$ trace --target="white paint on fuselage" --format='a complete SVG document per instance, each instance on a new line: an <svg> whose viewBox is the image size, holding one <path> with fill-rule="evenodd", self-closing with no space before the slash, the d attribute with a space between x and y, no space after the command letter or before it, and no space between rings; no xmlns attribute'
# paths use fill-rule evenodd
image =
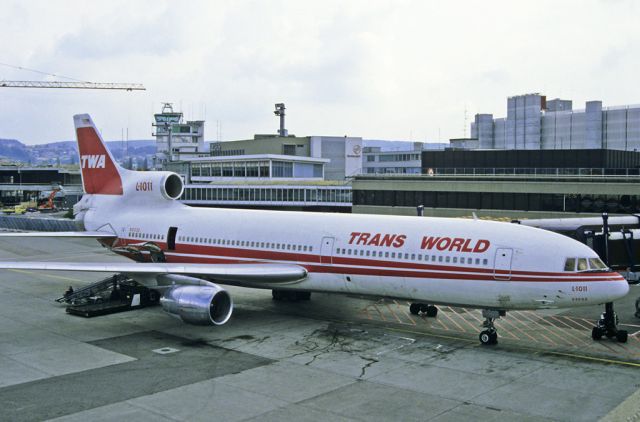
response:
<svg viewBox="0 0 640 422"><path fill-rule="evenodd" d="M121 196L96 195L89 201L94 204L84 219L86 230L96 230L109 223L120 237L126 238L132 229L139 233L163 236L165 242L169 227L178 227L177 237L233 240L239 242L275 243L307 246L313 250L299 252L297 260L277 261L305 264L305 255L320 255L322 238L329 237L334 239L332 250L333 257L371 259L366 253L381 250L403 254L403 258L379 258L383 260L404 263L425 264L425 254L432 265L475 268L486 277L486 270L493 270L496 250L503 247L512 251L511 272L543 272L562 273L566 257L597 257L596 253L582 243L555 233L515 224L476 220L298 212L200 208L188 207L178 202L165 200L139 204ZM579 306L605 302L624 296L628 290L627 281L595 281L589 273L584 274L584 279L573 282L549 280L538 282L486 279L444 279L431 276L415 277L315 272L311 271L306 279L285 288L390 297L430 303L505 309L530 309ZM482 253L452 251L422 250L421 245L423 236L490 240L490 247ZM403 234L407 236L403 246L398 248L349 244L354 232ZM334 254L343 249L359 252L357 256ZM586 291L576 293L571 290L574 285L587 286ZM260 250L261 248L242 245L232 248ZM254 285L250 287L276 288L283 285ZM188 241L190 245L212 246L207 243ZM415 259L404 259L404 254L415 255ZM465 264L459 264L460 257L465 257ZM331 268L346 267L335 264ZM459 262L452 264L453 256ZM468 272L452 271L463 275ZM436 262L430 260L435 254ZM419 253L423 260L416 259ZM466 262L473 257L472 264Z"/></svg>

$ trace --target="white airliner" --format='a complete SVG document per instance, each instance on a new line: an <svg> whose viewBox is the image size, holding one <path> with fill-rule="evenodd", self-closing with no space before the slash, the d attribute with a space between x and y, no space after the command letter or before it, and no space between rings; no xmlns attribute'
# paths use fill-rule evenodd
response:
<svg viewBox="0 0 640 422"><path fill-rule="evenodd" d="M630 288L625 279L605 266L594 251L582 243L558 234L516 224L460 219L197 208L186 206L177 201L183 191L183 181L177 174L169 172L137 172L120 168L105 145L88 114L74 116L85 196L74 208L75 218L84 231L59 233L25 233L21 236L56 236L95 238L112 250L139 262L113 263L1 262L0 268L123 273L162 294L161 303L164 310L188 323L221 325L229 321L234 304L228 292L215 283L268 289L272 289L274 299L289 298L308 299L310 292L329 292L401 299L413 302L410 311L435 316L437 304L481 308L486 319L480 339L483 344L496 344L498 335L492 322L506 311L572 307L610 302L625 296Z"/></svg>

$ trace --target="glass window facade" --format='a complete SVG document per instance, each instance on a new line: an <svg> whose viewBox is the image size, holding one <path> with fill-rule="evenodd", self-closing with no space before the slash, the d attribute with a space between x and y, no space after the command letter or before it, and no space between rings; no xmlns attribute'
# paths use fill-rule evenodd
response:
<svg viewBox="0 0 640 422"><path fill-rule="evenodd" d="M273 172L272 177L278 178L289 177L293 177L293 162L273 161L272 166Z"/></svg>
<svg viewBox="0 0 640 422"><path fill-rule="evenodd" d="M324 178L324 167L322 164L302 162L272 161L265 160L263 161L246 161L202 162L204 163L195 162L191 164L191 177L197 177L249 178Z"/></svg>
<svg viewBox="0 0 640 422"><path fill-rule="evenodd" d="M322 186L314 187L270 186L237 187L231 186L207 186L187 185L181 200L187 203L191 202L198 203L204 201L216 204L232 203L237 202L276 205L285 205L293 203L308 205L334 204L340 206L351 206L352 200L352 192L350 187L326 187Z"/></svg>
<svg viewBox="0 0 640 422"><path fill-rule="evenodd" d="M640 213L640 195L572 195L548 193L474 192L418 191L366 190L356 190L353 194L353 205L398 206L415 207L421 205L432 208L494 209L500 210L543 211L582 212L599 213L605 211L613 213Z"/></svg>

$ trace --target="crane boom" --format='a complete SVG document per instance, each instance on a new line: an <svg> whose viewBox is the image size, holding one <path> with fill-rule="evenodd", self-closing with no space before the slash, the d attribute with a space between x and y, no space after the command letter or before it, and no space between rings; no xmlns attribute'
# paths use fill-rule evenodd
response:
<svg viewBox="0 0 640 422"><path fill-rule="evenodd" d="M105 83L83 82L69 82L53 81L49 82L39 81L4 81L0 81L0 87L27 88L57 88L80 89L101 89L124 90L130 91L137 90L147 90L142 84L132 83Z"/></svg>

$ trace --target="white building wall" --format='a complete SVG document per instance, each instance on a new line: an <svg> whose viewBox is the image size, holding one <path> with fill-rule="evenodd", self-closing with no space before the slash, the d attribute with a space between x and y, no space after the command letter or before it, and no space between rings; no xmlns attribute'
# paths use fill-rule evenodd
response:
<svg viewBox="0 0 640 422"><path fill-rule="evenodd" d="M640 151L640 107L630 107L627 111L628 115L627 120L627 149L629 150Z"/></svg>
<svg viewBox="0 0 640 422"><path fill-rule="evenodd" d="M506 142L507 126L505 118L499 118L494 120L494 144L493 148L500 149L506 149Z"/></svg>
<svg viewBox="0 0 640 422"><path fill-rule="evenodd" d="M486 136L491 132L482 129L479 118L471 124L472 134L479 139L479 148L512 149L595 149L602 148L624 150L640 150L640 105L603 108L601 101L587 101L585 110L571 110L571 100L552 100L550 109L559 110L542 112L541 107L541 96L535 93L507 98L507 118L493 119L492 135Z"/></svg>
<svg viewBox="0 0 640 422"><path fill-rule="evenodd" d="M345 147L345 177L351 177L360 173L362 169L362 155L363 145L362 138L356 137L344 137Z"/></svg>

